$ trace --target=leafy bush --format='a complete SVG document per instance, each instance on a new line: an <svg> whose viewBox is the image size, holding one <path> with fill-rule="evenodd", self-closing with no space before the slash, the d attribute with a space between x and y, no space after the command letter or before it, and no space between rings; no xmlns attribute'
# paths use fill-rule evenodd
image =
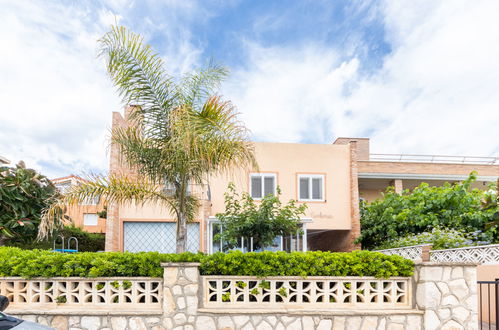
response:
<svg viewBox="0 0 499 330"><path fill-rule="evenodd" d="M137 276L160 277L164 274L160 262L201 262L200 272L204 275L249 275L262 277L269 276L372 276L383 278L393 276L408 276L412 275L414 265L412 261L404 259L399 256L388 256L380 253L367 251L359 251L348 253L314 252L296 252L292 253L276 252L243 253L239 251L209 255L188 253L176 254L161 254L156 252L130 253L113 252L97 253L88 252L73 254L68 254L37 250L22 250L18 248L6 247L0 247L0 276L18 276L26 278L39 277L90 277Z"/></svg>
<svg viewBox="0 0 499 330"><path fill-rule="evenodd" d="M485 196L483 191L476 189L471 189L471 183L476 180L476 174L472 173L468 179L462 182L452 185L448 183L442 186L430 187L427 183L423 183L412 191L406 190L401 194L395 193L391 187L386 192L383 199L377 200L367 205L362 202L361 221L362 230L357 242L361 243L364 248L371 249L384 243L406 235L423 233L431 230L435 227L448 228L468 232L478 232L477 240L498 242L499 238L496 226L490 227L486 225L492 222L498 209L497 205L484 209L481 204Z"/></svg>
<svg viewBox="0 0 499 330"><path fill-rule="evenodd" d="M78 247L80 252L92 252L103 251L105 248L105 234L87 232L79 228L72 226L65 226L53 237L48 238L47 240L26 242L13 239L7 241L5 245L27 249L33 249L52 250L54 237L62 234L65 239L65 248L67 248L67 242L70 237L76 237L78 241ZM56 248L61 248L60 240L59 238ZM74 248L74 242L71 243L71 248Z"/></svg>
<svg viewBox="0 0 499 330"><path fill-rule="evenodd" d="M14 239L19 241L28 242L32 240L36 237L38 226L41 220L42 210L47 207L58 193L55 187L49 179L32 169L27 168L22 161L14 167L0 167L0 244L7 239Z"/></svg>
<svg viewBox="0 0 499 330"><path fill-rule="evenodd" d="M381 249L395 248L423 244L432 244L432 249L436 250L441 249L447 249L475 245L478 243L485 244L491 243L487 241L483 242L477 242L475 238L476 233L465 233L461 231L453 229L446 229L437 227L432 230L417 234L411 234L392 240L388 241L376 248Z"/></svg>
<svg viewBox="0 0 499 330"><path fill-rule="evenodd" d="M201 272L206 275L249 275L262 277L271 276L372 276L383 278L393 276L411 276L413 269L413 262L398 256L389 256L379 253L367 251L357 251L346 253L337 253L317 251L288 253L284 252L272 252L268 251L244 253L240 251L232 251L228 253L217 253L202 257Z"/></svg>

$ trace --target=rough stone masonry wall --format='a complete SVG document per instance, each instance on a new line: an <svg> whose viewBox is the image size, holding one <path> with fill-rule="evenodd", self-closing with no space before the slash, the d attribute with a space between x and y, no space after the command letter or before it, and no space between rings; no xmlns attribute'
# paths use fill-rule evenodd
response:
<svg viewBox="0 0 499 330"><path fill-rule="evenodd" d="M353 310L317 311L306 310L282 311L276 312L264 309L246 310L216 310L203 308L201 280L197 263L169 263L165 265L164 282L163 313L146 315L137 312L120 315L113 314L89 315L83 311L70 313L46 312L42 311L37 315L19 312L12 313L26 319L53 326L58 329L85 330L132 329L142 329L161 330L165 329L236 330L262 329L339 330L375 329L380 330L415 330L422 329L431 330L478 329L476 285L476 266L468 264L446 264L424 263L417 264L414 279L414 308L406 310Z"/></svg>
<svg viewBox="0 0 499 330"><path fill-rule="evenodd" d="M462 264L450 263L446 264L438 263L425 263L416 265L414 277L416 284L416 307L421 310L424 310L424 330L445 329L478 329L477 296L477 286L476 265L472 264Z"/></svg>

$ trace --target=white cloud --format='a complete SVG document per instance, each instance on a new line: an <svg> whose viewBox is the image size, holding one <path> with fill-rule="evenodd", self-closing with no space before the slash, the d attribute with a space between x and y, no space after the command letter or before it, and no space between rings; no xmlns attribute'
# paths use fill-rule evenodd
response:
<svg viewBox="0 0 499 330"><path fill-rule="evenodd" d="M237 104L246 122L258 140L273 141L302 141L327 143L339 136L370 136L374 152L492 155L499 152L499 52L499 22L495 15L499 10L499 1L424 2L400 1L388 1L379 8L384 18L387 40L393 50L384 60L382 68L366 76L359 69L363 64L354 55L345 60L345 51L311 44L296 48L263 48L251 43L247 45L249 60L245 69L236 71L225 89L225 94Z"/></svg>
<svg viewBox="0 0 499 330"><path fill-rule="evenodd" d="M302 45L263 47L255 41L244 41L247 57L242 68L236 68L223 91L238 107L257 140L330 143L337 136L370 136L375 152L495 155L499 154L499 20L494 16L499 10L499 2L491 0L441 2L435 1L418 2L393 0L379 4L371 10L365 20L384 18L386 41L393 48L377 71L363 71L367 44L362 44L362 35L354 32L341 48L312 41ZM152 1L108 0L97 6L83 2L61 3L20 0L4 0L0 9L0 38L2 45L0 68L0 154L16 161L21 160L51 176L94 171L105 171L107 167L106 147L112 112L121 110L119 99L105 73L104 64L96 58L96 41L116 20L143 34L161 53L169 70L176 74L190 70L199 63L204 45L190 30L190 24L206 22L216 16L200 3L189 1Z"/></svg>
<svg viewBox="0 0 499 330"><path fill-rule="evenodd" d="M78 2L70 4L63 2L13 0L3 1L0 10L0 38L2 45L0 68L0 97L2 101L0 120L0 154L15 162L23 159L28 166L38 169L50 177L62 176L71 173L106 172L108 167L107 150L112 111L121 111L122 106L115 90L106 74L104 61L97 58L97 41L113 23L122 21L126 24L135 19L145 22L142 16L132 16L137 9L132 1L111 0L105 6ZM158 24L148 26L137 24L136 28L145 35L146 42L154 37L163 38L171 48L162 53L167 60L169 69L173 67L177 70L189 69L197 60L197 50L189 41L188 31L181 25L177 26L177 36L169 26ZM193 5L186 2L172 2L170 6L195 12ZM160 16L159 2L150 1L148 5L157 9L151 13Z"/></svg>
<svg viewBox="0 0 499 330"><path fill-rule="evenodd" d="M110 126L111 112L120 110L121 106L114 90L106 76L103 63L96 59L96 41L104 31L102 24L93 21L92 15L85 10L53 4L22 1L11 1L3 4L0 25L0 38L4 46L1 57L0 68L0 97L2 101L0 128L0 153L14 161L23 160L30 166L38 169L48 176L64 175L73 172L105 170L107 164L106 153L106 131Z"/></svg>

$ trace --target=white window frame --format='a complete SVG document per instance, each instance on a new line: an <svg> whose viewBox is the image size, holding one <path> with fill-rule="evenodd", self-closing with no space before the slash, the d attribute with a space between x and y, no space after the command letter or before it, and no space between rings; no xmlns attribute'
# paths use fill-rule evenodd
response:
<svg viewBox="0 0 499 330"><path fill-rule="evenodd" d="M262 200L265 196L264 192L265 188L264 178L267 177L273 177L274 181L274 188L273 195L275 196L277 192L277 177L276 173L268 172L253 172L255 173L250 173L249 178L249 193L251 197L255 200ZM252 186L252 178L255 177L260 177L262 180L262 184L261 189L262 189L261 193L262 197L258 198L259 197L253 197Z"/></svg>
<svg viewBox="0 0 499 330"><path fill-rule="evenodd" d="M99 218L97 213L84 213L83 216L83 225L86 226L98 226L98 220ZM85 216L87 215L95 215L96 219L96 223L94 224L86 224L85 221Z"/></svg>
<svg viewBox="0 0 499 330"><path fill-rule="evenodd" d="M295 244L292 248L292 251L296 251L307 252L307 228L306 224L313 221L311 219L307 218L300 219L302 225L302 229L303 233L300 240L296 239L294 240ZM213 254L213 225L216 224L220 225L220 221L215 217L209 217L207 221L207 229L206 234L207 250L208 254ZM250 250L246 251L245 238L241 238L241 245L233 250L239 250L243 252L249 252L253 252L253 239L254 238L250 237ZM279 244L278 251L284 251L283 236L278 236L280 242ZM229 252L223 250L223 242L221 239L219 243L219 248L218 252ZM294 238L298 238L298 231L295 235L290 235ZM302 244L298 244L299 241ZM220 229L223 231L223 228Z"/></svg>
<svg viewBox="0 0 499 330"><path fill-rule="evenodd" d="M325 174L298 174L297 177L297 185L298 201L311 202L325 202L325 193L326 195L325 189L326 185L325 184ZM322 179L322 198L320 199L316 199L312 198L312 179L315 179L313 178L318 178ZM300 193L300 179L302 179L303 178L308 178L309 180L309 194L310 198L307 199L301 198Z"/></svg>

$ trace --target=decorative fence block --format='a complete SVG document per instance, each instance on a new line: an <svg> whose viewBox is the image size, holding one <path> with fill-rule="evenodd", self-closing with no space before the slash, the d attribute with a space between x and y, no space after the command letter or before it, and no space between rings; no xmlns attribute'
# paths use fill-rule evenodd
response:
<svg viewBox="0 0 499 330"><path fill-rule="evenodd" d="M429 250L429 261L436 262L467 263L465 262L484 264L499 264L499 244L493 245L474 246L459 248L439 250ZM405 258L417 261L425 260L424 253L431 245L419 245L397 248L375 251L388 255L399 255Z"/></svg>
<svg viewBox="0 0 499 330"><path fill-rule="evenodd" d="M204 289L204 307L237 308L245 307L252 308L261 308L265 306L272 308L326 309L349 308L357 306L364 308L385 308L406 309L411 307L412 284L409 278L401 277L396 277L388 279L378 279L371 277L356 278L352 277L271 277L263 279L255 277L231 276L201 276Z"/></svg>
<svg viewBox="0 0 499 330"><path fill-rule="evenodd" d="M421 261L422 259L423 251L425 247L428 247L432 245L430 244L423 244L421 245L417 245L405 247L388 249L375 251L376 252L380 252L387 255L399 255L407 259L413 260L416 261Z"/></svg>
<svg viewBox="0 0 499 330"><path fill-rule="evenodd" d="M430 261L435 262L467 262L485 264L499 264L499 243L494 245L490 245L467 247L451 249L439 250L434 250L430 251Z"/></svg>
<svg viewBox="0 0 499 330"><path fill-rule="evenodd" d="M0 294L8 297L12 309L21 308L53 308L60 309L77 307L87 309L105 310L126 309L134 310L139 309L154 309L161 310L162 292L162 278L135 278L131 279L124 277L122 278L60 278L40 279L0 278Z"/></svg>

